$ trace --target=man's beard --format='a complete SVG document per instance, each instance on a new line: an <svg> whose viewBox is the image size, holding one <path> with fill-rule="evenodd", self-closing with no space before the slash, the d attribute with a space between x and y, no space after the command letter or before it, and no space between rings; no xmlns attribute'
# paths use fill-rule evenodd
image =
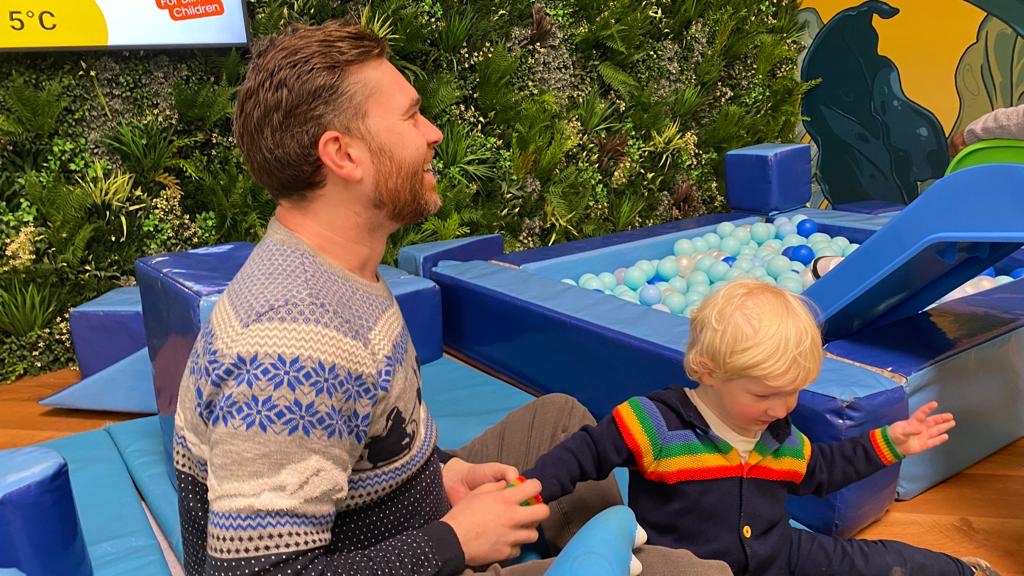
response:
<svg viewBox="0 0 1024 576"><path fill-rule="evenodd" d="M368 146L374 157L376 168L376 186L374 204L377 209L382 210L388 219L402 227L409 225L436 212L440 206L440 197L436 192L429 190L424 177L423 163L401 166L397 158L388 150L372 142Z"/></svg>

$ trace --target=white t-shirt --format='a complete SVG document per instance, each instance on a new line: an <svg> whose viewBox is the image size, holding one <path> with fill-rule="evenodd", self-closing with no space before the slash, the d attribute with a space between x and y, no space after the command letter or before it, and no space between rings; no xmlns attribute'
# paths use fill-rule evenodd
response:
<svg viewBox="0 0 1024 576"><path fill-rule="evenodd" d="M736 432L720 419L698 396L695 389L688 388L684 390L688 397L704 418L713 432L725 440L739 452L742 461L745 463L760 437L748 437Z"/></svg>

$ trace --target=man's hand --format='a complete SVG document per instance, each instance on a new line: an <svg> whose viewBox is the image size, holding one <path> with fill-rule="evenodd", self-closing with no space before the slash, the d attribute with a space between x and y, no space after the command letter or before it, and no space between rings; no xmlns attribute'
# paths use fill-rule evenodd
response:
<svg viewBox="0 0 1024 576"><path fill-rule="evenodd" d="M514 467L495 462L480 464L472 464L458 458L453 458L444 465L442 472L444 487L450 503L454 506L472 491L483 485L499 481L510 483L515 481L519 475L518 471Z"/></svg>
<svg viewBox="0 0 1024 576"><path fill-rule="evenodd" d="M950 158L954 157L967 146L964 130L961 130L951 135L948 147L948 153Z"/></svg>
<svg viewBox="0 0 1024 576"><path fill-rule="evenodd" d="M464 553L467 566L481 566L515 557L519 554L521 545L534 542L538 539L537 525L548 517L550 513L548 506L544 504L521 506L522 502L532 499L541 492L540 481L533 479L508 489L504 480L480 486L464 497L442 519L455 531Z"/></svg>
<svg viewBox="0 0 1024 576"><path fill-rule="evenodd" d="M888 431L889 438L900 453L905 456L913 455L942 444L948 440L947 431L953 428L956 424L952 414L945 413L929 416L932 411L937 408L938 403L933 401L919 408L906 420L896 422L889 426Z"/></svg>

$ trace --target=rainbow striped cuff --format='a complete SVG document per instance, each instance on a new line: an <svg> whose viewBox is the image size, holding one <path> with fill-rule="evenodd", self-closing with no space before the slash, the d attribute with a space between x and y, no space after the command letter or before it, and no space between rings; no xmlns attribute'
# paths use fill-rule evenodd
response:
<svg viewBox="0 0 1024 576"><path fill-rule="evenodd" d="M869 435L872 445L876 453L884 465L888 466L903 459L905 456L898 451L889 436L888 431L888 425L874 430L869 433Z"/></svg>

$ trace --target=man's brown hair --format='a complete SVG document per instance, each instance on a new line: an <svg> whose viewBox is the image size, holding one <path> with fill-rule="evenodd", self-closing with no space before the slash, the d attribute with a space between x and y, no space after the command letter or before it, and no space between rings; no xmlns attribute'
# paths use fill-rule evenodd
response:
<svg viewBox="0 0 1024 576"><path fill-rule="evenodd" d="M264 186L275 200L290 199L301 200L307 193L324 185L325 177L318 153L319 139L324 132L332 129L359 136L363 133L365 94L348 73L352 67L388 55L386 42L353 21L332 21L318 26L294 25L275 38L255 47L246 77L237 95L234 123L234 135L247 165L257 182Z"/></svg>

